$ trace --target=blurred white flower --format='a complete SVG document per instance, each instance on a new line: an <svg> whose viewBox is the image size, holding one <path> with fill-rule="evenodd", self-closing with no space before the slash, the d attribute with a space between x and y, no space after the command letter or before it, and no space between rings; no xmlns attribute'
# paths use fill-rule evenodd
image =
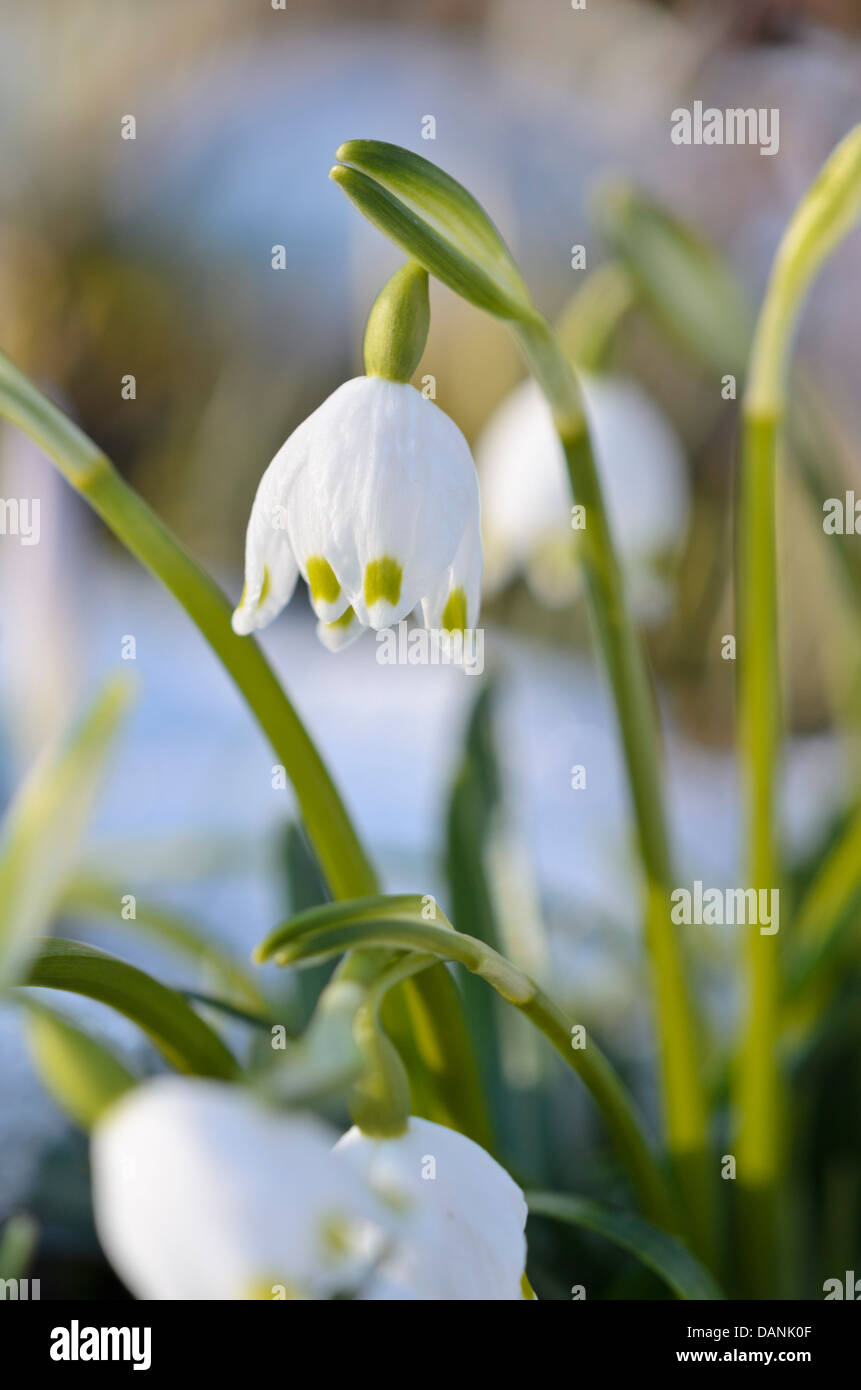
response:
<svg viewBox="0 0 861 1390"><path fill-rule="evenodd" d="M272 1287L283 1286L289 1298L324 1298L357 1285L369 1272L389 1237L388 1213L358 1175L331 1158L335 1133L315 1117L268 1110L238 1086L177 1078L159 1078L141 1085L115 1105L95 1129L91 1148L95 1221L104 1250L122 1279L139 1299L230 1300L269 1295Z"/></svg>
<svg viewBox="0 0 861 1390"><path fill-rule="evenodd" d="M577 556L578 531L571 528L572 499L564 455L548 406L537 384L529 379L507 396L486 425L475 449L482 489L486 591L497 591L522 570L537 597L550 605L566 604L579 593L582 578ZM672 426L659 408L635 382L591 374L582 378L585 410L593 438L597 465L612 528L635 613L643 620L655 619L665 605L665 588L653 564L677 545L688 523L688 486L683 451Z"/></svg>
<svg viewBox="0 0 861 1390"><path fill-rule="evenodd" d="M411 1119L405 1135L375 1142L352 1130L333 1148L336 1134L314 1116L271 1110L238 1086L180 1078L159 1078L139 1086L111 1109L94 1131L92 1146L93 1199L97 1229L105 1252L129 1289L140 1299L213 1300L277 1297L323 1299L339 1294L360 1299L519 1299L525 1260L526 1205L517 1186L488 1154L463 1136L430 1122Z"/></svg>
<svg viewBox="0 0 861 1390"><path fill-rule="evenodd" d="M364 1295L370 1299L404 1298L446 1300L521 1300L526 1256L525 1230L527 1207L521 1190L487 1152L460 1133L423 1119L411 1118L406 1134L382 1141L363 1135L355 1126L339 1141L335 1152L348 1158L376 1192L402 1212L404 1234L383 1257Z"/></svg>
<svg viewBox="0 0 861 1390"><path fill-rule="evenodd" d="M300 571L309 586L321 638L332 650L347 644L366 627L380 629L395 625L421 603L425 624L431 627L455 630L475 626L480 600L481 560L478 483L468 444L452 420L407 383L362 376L346 382L291 434L264 474L257 491L247 531L244 591L233 617L233 630L243 635L267 625L288 602Z"/></svg>

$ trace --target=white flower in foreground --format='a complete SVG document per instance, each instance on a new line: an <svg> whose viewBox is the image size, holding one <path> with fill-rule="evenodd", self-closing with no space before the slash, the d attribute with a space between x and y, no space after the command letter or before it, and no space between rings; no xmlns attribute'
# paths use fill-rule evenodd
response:
<svg viewBox="0 0 861 1390"><path fill-rule="evenodd" d="M291 434L262 476L247 530L244 592L232 619L235 632L245 635L268 624L288 602L300 572L308 583L322 641L333 649L347 644L366 627L380 629L395 625L421 603L426 626L454 630L475 626L480 602L481 556L478 483L468 444L452 420L408 383L366 375L346 382Z"/></svg>
<svg viewBox="0 0 861 1390"><path fill-rule="evenodd" d="M93 1196L97 1229L106 1254L130 1290L141 1299L202 1300L276 1297L326 1299L338 1293L361 1299L519 1299L525 1260L525 1204L520 1190L488 1154L458 1133L412 1118L404 1135L385 1141L369 1140L353 1129L333 1148L335 1133L314 1117L269 1109L237 1085L179 1078L161 1078L143 1084L113 1106L95 1129L92 1145Z"/></svg>
<svg viewBox="0 0 861 1390"><path fill-rule="evenodd" d="M564 455L548 406L537 384L530 379L512 391L489 420L475 448L482 489L487 591L498 590L522 570L539 599L550 604L568 603L580 590L582 579L576 553L577 533L570 525L572 499ZM636 383L612 377L592 375L582 377L585 409L593 438L597 465L611 526L626 577L633 610L644 620L657 616L664 604L664 588L653 564L677 545L688 521L688 484L683 453L677 435L661 410Z"/></svg>
<svg viewBox="0 0 861 1390"><path fill-rule="evenodd" d="M335 1151L351 1161L380 1196L393 1203L403 1213L404 1235L383 1257L365 1295L369 1299L411 1298L445 1300L522 1300L526 1252L525 1229L527 1209L522 1192L505 1171L481 1147L459 1133L423 1119L411 1118L406 1134L382 1141L363 1135L355 1126L339 1142Z"/></svg>
<svg viewBox="0 0 861 1390"><path fill-rule="evenodd" d="M288 1297L324 1298L354 1286L366 1276L387 1241L386 1212L359 1177L331 1158L335 1134L315 1117L269 1111L238 1087L212 1082L160 1077L139 1087L110 1109L95 1131L91 1145L95 1223L104 1249L121 1278L138 1298L148 1300L232 1300L270 1295L274 1286L283 1286Z"/></svg>

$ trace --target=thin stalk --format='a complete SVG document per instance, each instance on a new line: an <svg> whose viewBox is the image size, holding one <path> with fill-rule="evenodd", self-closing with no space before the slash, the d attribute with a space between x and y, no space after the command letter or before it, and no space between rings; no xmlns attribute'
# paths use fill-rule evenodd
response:
<svg viewBox="0 0 861 1390"><path fill-rule="evenodd" d="M613 693L632 798L638 843L645 876L645 930L656 995L665 1126L668 1146L683 1196L695 1249L708 1261L714 1250L706 1101L698 1053L696 1018L688 995L680 949L670 924L669 900L673 879L658 754L659 734L644 654L629 614L621 575L584 418L577 380L549 326L541 319L515 325L522 349L550 404L566 457L574 499L585 508L586 523L582 538L585 577L592 615Z"/></svg>
<svg viewBox="0 0 861 1390"><path fill-rule="evenodd" d="M586 1085L601 1112L617 1154L629 1174L645 1213L664 1229L679 1230L679 1222L671 1194L647 1142L640 1117L620 1078L591 1038L583 1048L575 1046L572 1024L559 1007L522 971L482 941L451 929L450 924L436 925L411 917L385 916L320 925L321 915L308 914L277 929L258 950L257 957L285 965L309 964L348 949L408 950L458 963L490 984L506 1001L521 1010L545 1036Z"/></svg>
<svg viewBox="0 0 861 1390"><path fill-rule="evenodd" d="M739 584L737 600L740 644L738 743L744 789L749 885L757 889L778 889L780 868L775 826L775 787L780 721L775 524L775 480L779 435L785 418L792 344L803 301L815 274L861 214L861 126L855 127L834 150L795 211L778 249L755 331L743 411L742 471L739 502ZM783 1171L783 1107L779 1057L781 979L777 936L752 932L747 951L748 983L747 1015L737 1073L735 1098L738 1126L739 1232L747 1293L760 1298L776 1298L780 1273L778 1203Z"/></svg>
<svg viewBox="0 0 861 1390"><path fill-rule="evenodd" d="M779 870L775 830L775 776L779 721L774 493L777 422L773 417L746 415L740 496L738 625L739 635L738 747L744 788L747 885L759 890L777 887ZM780 1158L780 1088L778 1046L780 978L777 935L764 935L751 927L746 944L748 980L747 1013L737 1078L737 1103L740 1121L737 1148L740 1229L745 1233L747 1277L750 1291L773 1296L776 1273L777 1193Z"/></svg>

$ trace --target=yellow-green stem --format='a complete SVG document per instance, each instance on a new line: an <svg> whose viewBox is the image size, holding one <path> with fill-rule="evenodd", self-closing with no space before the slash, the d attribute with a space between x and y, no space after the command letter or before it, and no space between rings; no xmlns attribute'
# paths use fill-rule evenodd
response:
<svg viewBox="0 0 861 1390"><path fill-rule="evenodd" d="M753 413L745 417L739 519L739 693L738 726L739 755L745 802L746 886L766 890L779 887L775 836L775 773L779 720L775 546L774 479L777 426L775 418ZM751 927L747 941L748 995L737 1081L738 1124L737 1163L740 1228L747 1248L745 1267L749 1292L773 1297L776 1277L777 1196L780 1159L780 1086L778 1066L779 992L778 934L766 935Z"/></svg>
<svg viewBox="0 0 861 1390"><path fill-rule="evenodd" d="M738 739L745 798L749 887L779 890L780 868L775 827L775 782L779 727L779 697L775 531L775 478L779 433L785 416L792 342L804 299L815 274L861 215L861 124L841 140L798 205L778 248L754 334L745 400L739 526L739 569L738 605L740 648ZM778 1205L783 1153L779 1056L780 975L777 936L752 932L749 940L747 1017L736 1079L738 1138L739 1231L747 1293L763 1298L779 1297Z"/></svg>

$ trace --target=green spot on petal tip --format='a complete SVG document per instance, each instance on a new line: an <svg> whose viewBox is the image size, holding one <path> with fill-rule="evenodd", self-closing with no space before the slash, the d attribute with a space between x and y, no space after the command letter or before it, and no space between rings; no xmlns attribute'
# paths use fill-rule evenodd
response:
<svg viewBox="0 0 861 1390"><path fill-rule="evenodd" d="M443 611L441 622L443 629L450 632L465 631L467 626L467 606L465 590L461 586L451 591Z"/></svg>
<svg viewBox="0 0 861 1390"><path fill-rule="evenodd" d="M307 569L308 583L314 600L322 600L328 603L332 603L336 601L341 591L339 582L329 563L321 556L312 556L307 563Z"/></svg>
<svg viewBox="0 0 861 1390"><path fill-rule="evenodd" d="M364 592L365 600L369 608L381 601L387 602L393 607L397 604L400 597L402 580L402 568L396 560L388 555L378 560L372 561L366 566L364 580Z"/></svg>

